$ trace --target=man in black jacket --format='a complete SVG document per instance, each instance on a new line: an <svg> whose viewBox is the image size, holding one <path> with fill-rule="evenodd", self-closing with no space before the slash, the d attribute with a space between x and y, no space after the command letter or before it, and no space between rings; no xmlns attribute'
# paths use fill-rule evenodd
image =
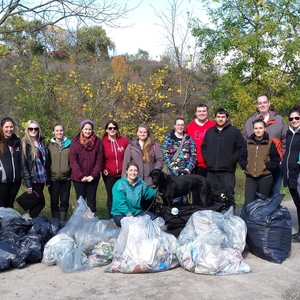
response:
<svg viewBox="0 0 300 300"><path fill-rule="evenodd" d="M223 108L218 108L215 113L215 117L216 125L207 131L201 147L202 153L207 166L208 173L207 178L211 185L212 189L216 192L221 191L225 193L227 197L229 206L235 206L234 195L234 191L236 180L235 176L236 166L239 160L239 154L244 144L244 140L239 130L230 124L228 120L229 114L227 110Z"/></svg>

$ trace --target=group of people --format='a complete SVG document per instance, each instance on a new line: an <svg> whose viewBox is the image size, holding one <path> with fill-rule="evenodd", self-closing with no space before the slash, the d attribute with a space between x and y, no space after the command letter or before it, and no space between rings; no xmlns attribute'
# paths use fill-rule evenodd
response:
<svg viewBox="0 0 300 300"><path fill-rule="evenodd" d="M40 202L29 210L30 217L37 217L45 205L43 190L45 186L49 188L52 216L62 221L66 220L69 203L70 189L72 181L77 197L82 196L86 201L92 212L96 212L96 195L101 171L107 194L107 209L110 216L119 227L123 217L152 213L142 209L141 201L155 198L155 188L149 175L153 169L162 169L165 163L168 173L177 176L194 173L207 177L213 191L226 193L229 205L235 206L234 195L236 166L238 162L245 173L245 205L255 200L257 192L267 198L279 196L283 178L284 186L288 187L297 209L299 228L300 224L300 157L300 106L295 105L289 112L289 129L282 116L270 108L270 102L265 94L257 98L256 106L257 110L247 121L241 132L229 122L229 112L224 108L220 108L215 111L214 122L208 118L209 111L207 104L198 104L195 112L196 118L185 127L185 120L179 116L174 122L174 128L165 138L161 148L154 139L148 125L138 125L135 138L132 142L120 134L118 124L110 119L105 126L105 133L101 140L94 132L94 123L90 120L83 120L80 124L80 133L71 140L64 136L64 125L56 124L53 128L53 138L46 144L37 121L29 120L26 125L24 137L21 141L14 133L15 122L8 117L1 120L0 141L0 190L2 194L0 206L12 207L23 178L28 194L34 191L40 195ZM293 241L300 242L300 231L292 236ZM187 202L187 194L173 200Z"/></svg>

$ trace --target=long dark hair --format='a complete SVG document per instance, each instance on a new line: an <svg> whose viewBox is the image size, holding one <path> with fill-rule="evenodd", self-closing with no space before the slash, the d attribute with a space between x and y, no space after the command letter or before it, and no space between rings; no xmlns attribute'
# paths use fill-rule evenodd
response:
<svg viewBox="0 0 300 300"><path fill-rule="evenodd" d="M6 117L2 119L0 125L0 155L2 155L4 151L4 149L7 145L7 142L3 131L3 127L6 122L12 122L15 128L15 123L13 119L9 117Z"/></svg>
<svg viewBox="0 0 300 300"><path fill-rule="evenodd" d="M104 130L105 128L105 133L104 133L103 137L108 135L108 133L106 132L107 128L108 130L109 124L113 124L116 128L116 137L119 137L120 135L119 128L117 122L113 120L109 120L106 124Z"/></svg>

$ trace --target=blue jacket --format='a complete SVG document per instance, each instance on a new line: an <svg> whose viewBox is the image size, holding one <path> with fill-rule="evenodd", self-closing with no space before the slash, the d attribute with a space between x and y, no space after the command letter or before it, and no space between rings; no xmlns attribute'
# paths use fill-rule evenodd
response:
<svg viewBox="0 0 300 300"><path fill-rule="evenodd" d="M138 177L134 186L129 183L126 177L123 177L116 182L112 190L113 198L111 214L121 216L131 215L135 216L139 214L142 210L141 203L142 200L150 200L154 197L156 193L155 189L148 187L146 183L139 178Z"/></svg>

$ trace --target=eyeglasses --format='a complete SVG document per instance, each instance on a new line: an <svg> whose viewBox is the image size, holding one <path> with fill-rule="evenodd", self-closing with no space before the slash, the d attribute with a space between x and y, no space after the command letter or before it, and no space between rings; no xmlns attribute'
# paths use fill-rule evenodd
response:
<svg viewBox="0 0 300 300"><path fill-rule="evenodd" d="M109 127L106 129L111 130L117 130L117 128L115 127Z"/></svg>
<svg viewBox="0 0 300 300"><path fill-rule="evenodd" d="M30 127L27 129L31 132L35 131L38 132L39 130L39 128L34 128Z"/></svg>
<svg viewBox="0 0 300 300"><path fill-rule="evenodd" d="M296 116L298 117L293 117L289 118L289 121L293 121L294 119L298 121L300 120L300 116Z"/></svg>

